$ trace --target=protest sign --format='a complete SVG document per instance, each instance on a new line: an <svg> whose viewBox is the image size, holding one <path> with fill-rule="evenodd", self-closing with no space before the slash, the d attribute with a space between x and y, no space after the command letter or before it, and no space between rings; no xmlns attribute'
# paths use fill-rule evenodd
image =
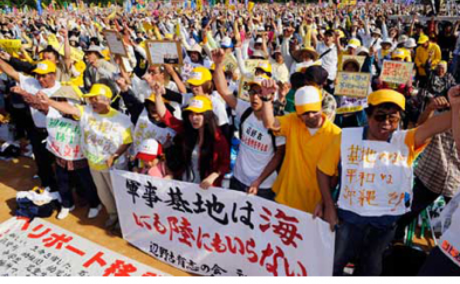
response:
<svg viewBox="0 0 460 284"><path fill-rule="evenodd" d="M371 73L347 72L337 72L337 81L335 87L335 95L343 95L355 97L363 97L361 98L368 97L371 78Z"/></svg>
<svg viewBox="0 0 460 284"><path fill-rule="evenodd" d="M223 62L223 66L224 66L226 71L233 71L237 69L238 69L238 65L236 59L232 54L228 53L226 53Z"/></svg>
<svg viewBox="0 0 460 284"><path fill-rule="evenodd" d="M412 77L413 66L414 64L410 62L392 61L384 60L380 79L385 82L400 84L404 84L408 82Z"/></svg>
<svg viewBox="0 0 460 284"><path fill-rule="evenodd" d="M346 55L342 55L342 59L339 72L340 71L343 70L343 67L347 62L354 61L358 62L359 66L359 71L361 71L363 65L365 60L365 56Z"/></svg>
<svg viewBox="0 0 460 284"><path fill-rule="evenodd" d="M183 270L202 275L220 275L224 276L249 275L266 276L270 275L311 276L332 274L335 237L328 224L318 218L313 219L312 215L255 196L220 188L200 189L197 184L155 178L124 171L110 171L118 212L123 212L120 216L120 222L124 238L130 243L158 259Z"/></svg>
<svg viewBox="0 0 460 284"><path fill-rule="evenodd" d="M109 48L111 53L115 55L119 55L123 57L128 57L127 51L122 39L121 35L117 32L113 30L104 30L104 35L107 41L107 44Z"/></svg>
<svg viewBox="0 0 460 284"><path fill-rule="evenodd" d="M11 54L17 52L19 52L21 48L21 40L17 39L19 40L0 39L0 48L4 50L8 53Z"/></svg>
<svg viewBox="0 0 460 284"><path fill-rule="evenodd" d="M245 65L246 73L254 74L256 67L260 64L269 64L269 62L268 60L254 59L248 59L250 60L245 60Z"/></svg>
<svg viewBox="0 0 460 284"><path fill-rule="evenodd" d="M180 42L175 41L150 40L146 42L147 52L149 63L152 65L170 64L175 65L183 65L183 61Z"/></svg>
<svg viewBox="0 0 460 284"><path fill-rule="evenodd" d="M250 101L249 94L248 92L250 87L248 83L253 79L250 76L249 78L244 76L242 76L240 80L240 82L238 90L238 98L248 102Z"/></svg>
<svg viewBox="0 0 460 284"><path fill-rule="evenodd" d="M29 223L26 219L11 218L0 225L0 255L0 276L163 276L167 274L152 268L100 246L46 221L38 218Z"/></svg>

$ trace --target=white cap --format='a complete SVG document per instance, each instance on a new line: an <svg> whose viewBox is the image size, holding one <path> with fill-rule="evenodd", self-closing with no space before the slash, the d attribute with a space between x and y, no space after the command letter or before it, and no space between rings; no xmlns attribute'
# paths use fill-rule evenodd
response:
<svg viewBox="0 0 460 284"><path fill-rule="evenodd" d="M412 48L417 47L417 44L414 38L410 38L406 40L404 44L404 47L408 48Z"/></svg>
<svg viewBox="0 0 460 284"><path fill-rule="evenodd" d="M296 91L295 96L295 106L297 114L301 114L312 111L317 112L321 110L322 106L322 96L318 88L311 86L304 86Z"/></svg>

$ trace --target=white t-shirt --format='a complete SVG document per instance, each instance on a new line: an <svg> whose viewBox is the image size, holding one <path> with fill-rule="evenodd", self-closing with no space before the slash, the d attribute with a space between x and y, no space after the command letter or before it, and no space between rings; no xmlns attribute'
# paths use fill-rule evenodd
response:
<svg viewBox="0 0 460 284"><path fill-rule="evenodd" d="M229 121L226 109L226 105L221 96L216 93L218 92L213 92L211 95L211 99L212 103L213 111L217 118L217 123L219 127L221 126L229 123ZM183 101L182 106L185 106L189 104L189 101L195 96L191 93L190 93L183 95Z"/></svg>
<svg viewBox="0 0 460 284"><path fill-rule="evenodd" d="M35 95L40 91L49 97L61 88L61 84L57 81L56 81L54 86L50 88L44 88L40 85L39 81L34 78L25 76L20 73L19 78L20 87L28 93ZM31 107L31 113L34 123L37 128L46 128L46 115L43 113Z"/></svg>
<svg viewBox="0 0 460 284"><path fill-rule="evenodd" d="M234 177L239 181L249 187L253 181L257 179L270 161L274 155L276 150L273 146L272 136L270 134L268 129L264 127L262 120L258 120L252 112L243 123L242 127L240 148L235 165L234 172ZM240 120L245 111L251 107L249 103L242 100L238 99L236 109L236 115L239 121ZM273 172L270 176L266 178L260 186L261 189L266 189L271 188L277 177L277 173ZM285 137L279 136L275 139L277 147L285 144Z"/></svg>
<svg viewBox="0 0 460 284"><path fill-rule="evenodd" d="M334 81L336 77L338 61L338 57L336 45L332 45L329 47L327 46L323 43L318 43L316 49L319 55L323 54L325 52L329 49L331 49L331 51L330 51L321 58L322 63L322 67L328 72L328 79Z"/></svg>

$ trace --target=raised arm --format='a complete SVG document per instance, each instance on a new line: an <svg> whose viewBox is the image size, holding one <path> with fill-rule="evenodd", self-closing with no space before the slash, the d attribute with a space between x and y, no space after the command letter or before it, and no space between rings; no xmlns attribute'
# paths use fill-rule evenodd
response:
<svg viewBox="0 0 460 284"><path fill-rule="evenodd" d="M0 70L16 81L19 82L20 80L19 72L18 72L10 65L2 59L0 59Z"/></svg>
<svg viewBox="0 0 460 284"><path fill-rule="evenodd" d="M266 81L262 82L262 92L261 96L268 101L263 101L262 113L262 117L263 121L265 127L275 132L280 130L281 125L278 119L276 119L274 115L273 104L272 102L274 97L273 95L276 91L276 82L273 80Z"/></svg>
<svg viewBox="0 0 460 284"><path fill-rule="evenodd" d="M235 109L237 105L237 100L233 94L228 90L227 83L223 69L223 61L225 54L222 49L212 51L212 57L215 64L215 69L213 78L216 88L218 92L228 105L233 109Z"/></svg>
<svg viewBox="0 0 460 284"><path fill-rule="evenodd" d="M73 106L66 102L59 102L49 99L45 94L41 93L37 93L37 97L39 98L41 103L48 105L48 106L53 108L64 114L67 114L77 118L81 118L81 113L79 109L77 107Z"/></svg>

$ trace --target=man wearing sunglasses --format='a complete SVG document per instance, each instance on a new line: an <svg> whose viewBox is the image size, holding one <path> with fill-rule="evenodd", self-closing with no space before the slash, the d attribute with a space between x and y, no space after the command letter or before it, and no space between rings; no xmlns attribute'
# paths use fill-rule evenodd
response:
<svg viewBox="0 0 460 284"><path fill-rule="evenodd" d="M56 66L51 60L44 60L38 63L32 72L36 78L25 76L14 69L11 65L0 59L0 70L19 83L19 86L13 87L10 91L24 97L25 102L29 104L34 125L32 125L27 130L28 139L30 140L41 183L42 187L49 187L53 190L57 190L56 182L52 165L54 161L53 155L46 149L46 143L41 142L46 140L48 135L46 128L46 115L41 109L36 95L42 93L48 97L52 96L55 92L61 88L61 84L56 79Z"/></svg>
<svg viewBox="0 0 460 284"><path fill-rule="evenodd" d="M384 249L390 244L395 232L397 220L410 209L413 177L412 163L423 150L431 137L451 128L450 112L433 117L415 129L407 130L399 130L401 114L405 109L405 99L403 95L391 89L382 89L369 95L367 108L368 126L364 127L343 129L320 159L317 169L317 177L322 196L322 200L315 212L315 216L319 216L329 222L332 230L337 229L335 246L334 275L342 275L344 267L351 261L356 259L354 275L379 276L382 271L382 260ZM333 177L338 175L341 179L337 202L333 200L331 192L334 188L332 184Z"/></svg>

